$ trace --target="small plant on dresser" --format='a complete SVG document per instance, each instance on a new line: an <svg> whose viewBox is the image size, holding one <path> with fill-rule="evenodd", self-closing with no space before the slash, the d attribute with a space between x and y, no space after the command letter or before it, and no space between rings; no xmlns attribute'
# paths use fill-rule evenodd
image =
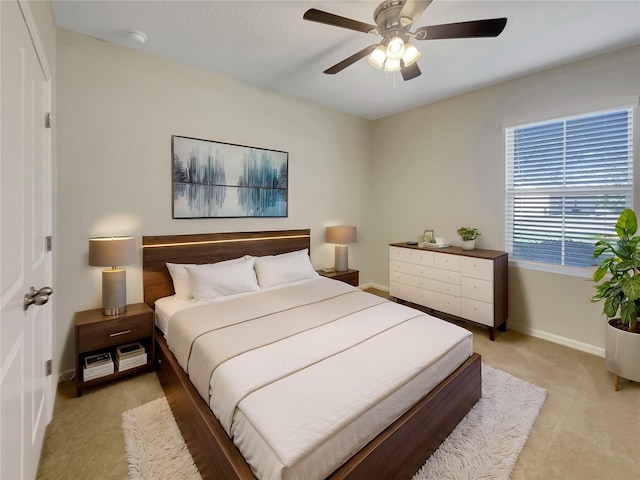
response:
<svg viewBox="0 0 640 480"><path fill-rule="evenodd" d="M459 237L462 241L462 248L466 250L473 250L475 247L475 241L481 234L477 228L473 227L467 227L463 226L457 229L457 233Z"/></svg>

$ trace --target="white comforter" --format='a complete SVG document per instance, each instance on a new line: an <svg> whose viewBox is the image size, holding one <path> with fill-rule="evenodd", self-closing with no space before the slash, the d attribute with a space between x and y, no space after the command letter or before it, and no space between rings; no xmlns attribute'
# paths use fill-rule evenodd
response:
<svg viewBox="0 0 640 480"><path fill-rule="evenodd" d="M258 478L323 478L334 470L448 375L472 353L471 334L466 330L336 281L320 278L311 282L282 289L260 292L250 296L188 309L171 317L167 331L168 344L179 362L245 457Z"/></svg>

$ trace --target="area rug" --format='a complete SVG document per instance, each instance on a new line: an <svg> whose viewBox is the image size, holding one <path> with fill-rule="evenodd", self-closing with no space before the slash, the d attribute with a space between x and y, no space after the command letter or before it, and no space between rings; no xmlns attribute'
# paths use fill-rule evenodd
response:
<svg viewBox="0 0 640 480"><path fill-rule="evenodd" d="M122 426L125 442L125 448L129 479L136 480L167 480L171 479L192 480L201 480L201 477L193 461L165 397L160 398L128 411L122 413Z"/></svg>
<svg viewBox="0 0 640 480"><path fill-rule="evenodd" d="M482 364L483 390L482 397L439 448L416 474L412 480L444 480L448 479L483 480L508 480L519 455L523 449L546 397L546 390L502 371ZM173 417L165 397L160 398L122 414L122 421L130 480L184 479L201 479Z"/></svg>

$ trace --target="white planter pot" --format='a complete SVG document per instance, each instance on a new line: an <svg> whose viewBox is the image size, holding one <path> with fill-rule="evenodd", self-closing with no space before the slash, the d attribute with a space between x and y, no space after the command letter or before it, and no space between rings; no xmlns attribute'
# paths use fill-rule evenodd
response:
<svg viewBox="0 0 640 480"><path fill-rule="evenodd" d="M464 250L473 250L475 247L475 239L473 240L462 240L461 248Z"/></svg>
<svg viewBox="0 0 640 480"><path fill-rule="evenodd" d="M625 379L640 382L640 334L621 330L612 326L608 322L606 337L605 365L608 370L618 376Z"/></svg>

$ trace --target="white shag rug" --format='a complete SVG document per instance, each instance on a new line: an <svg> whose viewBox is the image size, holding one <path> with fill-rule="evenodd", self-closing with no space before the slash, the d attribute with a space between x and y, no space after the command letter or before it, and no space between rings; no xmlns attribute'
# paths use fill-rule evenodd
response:
<svg viewBox="0 0 640 480"><path fill-rule="evenodd" d="M176 479L187 480L201 480L201 477L193 461L165 397L160 398L128 411L122 413L122 427L124 435L126 457L128 464L129 480L172 480Z"/></svg>
<svg viewBox="0 0 640 480"><path fill-rule="evenodd" d="M456 479L479 480L509 480L517 459L523 449L547 394L546 390L502 371L482 364L482 397L414 476L412 480L452 480Z"/></svg>
<svg viewBox="0 0 640 480"><path fill-rule="evenodd" d="M508 480L531 431L547 394L546 390L502 371L482 364L483 396L439 448L415 475L412 480ZM190 479L196 480L201 478L192 460L165 398L160 398L122 414L122 421L130 480Z"/></svg>

